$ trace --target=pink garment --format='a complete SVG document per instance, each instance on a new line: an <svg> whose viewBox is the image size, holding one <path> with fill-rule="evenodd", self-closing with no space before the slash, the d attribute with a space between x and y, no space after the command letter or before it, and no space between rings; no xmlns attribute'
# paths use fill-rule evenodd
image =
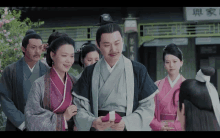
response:
<svg viewBox="0 0 220 138"><path fill-rule="evenodd" d="M118 123L120 122L122 118L119 114L115 113L115 121L113 122ZM105 117L102 118L102 122L106 122L109 121L110 117L110 116L109 112Z"/></svg>
<svg viewBox="0 0 220 138"><path fill-rule="evenodd" d="M173 89L170 85L167 77L166 77L163 79L156 82L160 92L155 96L155 115L151 123L150 124L151 129L154 131L160 131L163 125L164 125L163 121L168 120L172 120L174 121L168 122L169 127L171 127L175 128L170 131L182 131L181 124L178 119L177 115L177 111L179 98L179 91L181 84L185 79L183 76L181 76L174 86L173 85ZM174 106L173 99L174 93L175 93L175 99L174 97L175 104ZM176 94L175 91L176 91L177 91Z"/></svg>
<svg viewBox="0 0 220 138"><path fill-rule="evenodd" d="M72 105L72 97L71 93L72 83L70 78L67 73L67 81L65 82L66 84L66 88L65 90L65 86L52 66L50 74L51 80L50 92L51 100L51 110L55 113L59 114L63 114L67 108L71 105ZM65 122L63 122L63 131L65 131Z"/></svg>

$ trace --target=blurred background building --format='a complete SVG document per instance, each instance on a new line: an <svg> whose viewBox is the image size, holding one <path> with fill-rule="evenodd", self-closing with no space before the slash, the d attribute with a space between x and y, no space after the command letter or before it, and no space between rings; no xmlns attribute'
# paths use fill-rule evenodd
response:
<svg viewBox="0 0 220 138"><path fill-rule="evenodd" d="M127 31L124 35L124 44L123 54L129 58L140 62L145 65L151 78L155 81L164 78L166 75L162 59L162 54L164 46L173 43L179 46L183 53L184 64L182 70L183 76L187 79L195 78L196 72L203 66L213 66L216 70L215 76L211 77L211 81L220 93L220 30L219 26L220 16L220 7L9 7L12 9L17 9L22 10L22 18L28 17L33 21L44 21L45 23L39 28L34 28L42 37L44 42L46 43L50 34L54 31L65 32L76 41L76 50L79 49L82 44L86 42L90 42L95 44L95 37L98 27L94 25L99 22L99 16L104 13L109 13L113 19L120 25L123 31ZM77 63L78 58L76 53L76 61L73 67L80 71L81 69Z"/></svg>

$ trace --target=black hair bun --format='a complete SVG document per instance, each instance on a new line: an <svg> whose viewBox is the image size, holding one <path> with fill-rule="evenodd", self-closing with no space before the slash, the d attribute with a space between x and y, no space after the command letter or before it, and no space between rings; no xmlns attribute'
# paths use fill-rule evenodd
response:
<svg viewBox="0 0 220 138"><path fill-rule="evenodd" d="M202 67L201 70L204 75L211 76L215 74L215 69L212 67Z"/></svg>
<svg viewBox="0 0 220 138"><path fill-rule="evenodd" d="M30 29L26 32L25 36L31 34L36 34L36 32L32 29Z"/></svg>
<svg viewBox="0 0 220 138"><path fill-rule="evenodd" d="M178 48L177 45L176 45L173 43L170 44L166 46L165 46L164 50L169 50L174 48Z"/></svg>

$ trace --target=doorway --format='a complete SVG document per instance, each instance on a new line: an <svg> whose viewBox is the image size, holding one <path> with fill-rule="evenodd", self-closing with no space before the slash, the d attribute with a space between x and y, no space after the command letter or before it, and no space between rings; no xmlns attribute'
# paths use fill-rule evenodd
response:
<svg viewBox="0 0 220 138"><path fill-rule="evenodd" d="M141 63L146 67L149 75L154 82L157 81L156 78L156 69L157 71L156 66L156 47L151 46L153 47L146 46L148 47L141 45L139 49L138 48L139 62Z"/></svg>

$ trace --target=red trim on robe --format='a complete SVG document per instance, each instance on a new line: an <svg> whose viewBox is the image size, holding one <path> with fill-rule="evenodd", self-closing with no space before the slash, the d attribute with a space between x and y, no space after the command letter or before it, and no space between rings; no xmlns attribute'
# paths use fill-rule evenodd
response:
<svg viewBox="0 0 220 138"><path fill-rule="evenodd" d="M50 103L51 105L51 109L54 113L59 114L63 114L67 108L71 105L72 105L72 96L71 91L72 85L73 85L69 75L67 74L66 89L66 93L64 90L65 86L60 78L56 72L53 68L51 68L50 73L50 86L51 84L50 91L50 95L51 99ZM63 122L63 131L65 131L65 122ZM61 124L60 119L59 119L58 123ZM62 121L66 121L64 120L62 119Z"/></svg>

